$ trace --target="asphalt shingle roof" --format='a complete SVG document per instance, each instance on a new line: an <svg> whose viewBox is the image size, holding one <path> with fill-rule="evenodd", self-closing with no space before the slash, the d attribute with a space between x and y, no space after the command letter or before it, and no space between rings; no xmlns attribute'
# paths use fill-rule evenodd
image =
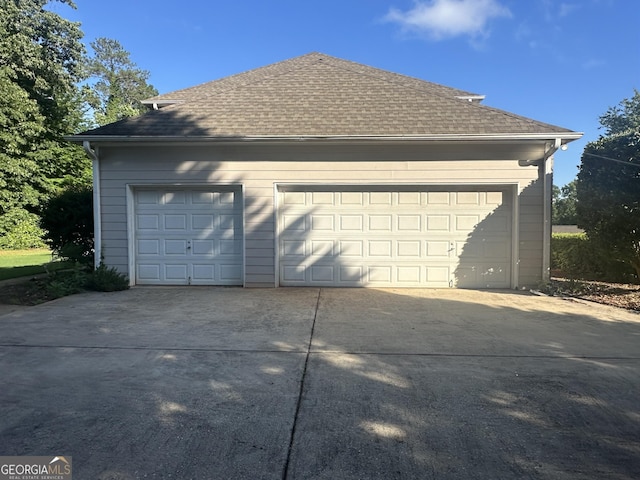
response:
<svg viewBox="0 0 640 480"><path fill-rule="evenodd" d="M147 103L172 104L138 117L123 120L80 134L93 136L188 137L253 137L400 136L527 134L559 134L572 132L567 129L540 122L463 99L475 94L355 63L318 53L313 53L149 99Z"/></svg>

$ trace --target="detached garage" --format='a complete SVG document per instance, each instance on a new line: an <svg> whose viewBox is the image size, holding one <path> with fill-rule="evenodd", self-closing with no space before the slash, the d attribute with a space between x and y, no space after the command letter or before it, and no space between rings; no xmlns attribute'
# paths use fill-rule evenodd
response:
<svg viewBox="0 0 640 480"><path fill-rule="evenodd" d="M549 261L552 153L582 134L484 106L481 96L320 54L314 53L147 100L152 111L69 138L82 144L93 160L96 258L128 275L132 284L159 285L332 286L502 288L523 288L537 285L548 276Z"/></svg>

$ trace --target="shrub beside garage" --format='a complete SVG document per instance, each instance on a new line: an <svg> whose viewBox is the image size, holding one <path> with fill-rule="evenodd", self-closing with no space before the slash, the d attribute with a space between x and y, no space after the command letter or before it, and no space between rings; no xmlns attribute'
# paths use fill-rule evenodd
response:
<svg viewBox="0 0 640 480"><path fill-rule="evenodd" d="M559 276L574 279L624 283L637 283L638 279L635 274L634 270L630 265L612 258L605 249L600 248L583 233L553 233L551 243L551 264L552 276Z"/></svg>

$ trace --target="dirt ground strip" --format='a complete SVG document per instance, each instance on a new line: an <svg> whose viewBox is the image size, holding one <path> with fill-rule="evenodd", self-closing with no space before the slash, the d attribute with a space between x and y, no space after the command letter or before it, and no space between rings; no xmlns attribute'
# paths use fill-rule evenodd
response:
<svg viewBox="0 0 640 480"><path fill-rule="evenodd" d="M549 287L543 292L555 296L569 296L638 312L640 312L640 285L636 284L623 284L594 281L574 280L563 278L552 278Z"/></svg>

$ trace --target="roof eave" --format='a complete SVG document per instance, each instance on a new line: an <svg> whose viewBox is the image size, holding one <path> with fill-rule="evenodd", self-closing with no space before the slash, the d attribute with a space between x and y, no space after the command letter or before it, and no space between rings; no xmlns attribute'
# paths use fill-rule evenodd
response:
<svg viewBox="0 0 640 480"><path fill-rule="evenodd" d="M78 135L64 136L65 140L75 143L82 143L86 141L93 143L167 143L171 142L200 143L220 143L269 142L281 142L286 143L297 142L392 142L475 141L545 141L559 139L565 144L583 137L583 132L566 132L526 133L466 134L405 135L392 136L388 135L326 135L256 136L147 136L123 135Z"/></svg>

